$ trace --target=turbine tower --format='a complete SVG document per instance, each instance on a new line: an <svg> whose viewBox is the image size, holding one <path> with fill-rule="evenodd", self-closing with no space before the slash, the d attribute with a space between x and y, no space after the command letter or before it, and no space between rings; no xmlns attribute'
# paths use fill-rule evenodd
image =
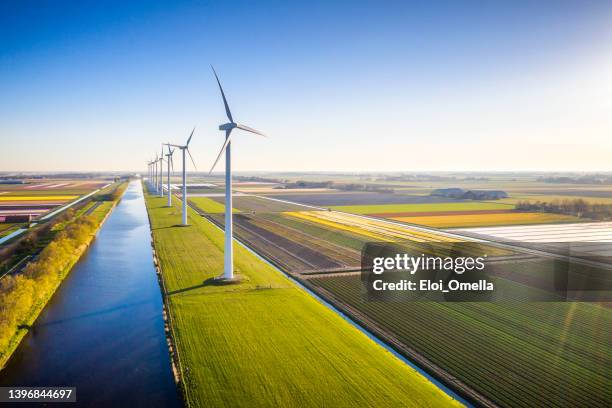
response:
<svg viewBox="0 0 612 408"><path fill-rule="evenodd" d="M194 133L196 127L194 127L185 145L179 145L167 143L166 145L181 149L182 155L182 225L187 226L187 200L186 177L186 153L188 154L194 166L197 171L197 168L188 147Z"/></svg>
<svg viewBox="0 0 612 408"><path fill-rule="evenodd" d="M161 154L159 158L159 176L157 182L159 196L163 198L164 195L163 190L163 164L164 158L163 143L161 146Z"/></svg>
<svg viewBox="0 0 612 408"><path fill-rule="evenodd" d="M153 159L153 177L152 184L153 192L157 192L157 188L158 168L158 157L156 152L155 159L154 161Z"/></svg>
<svg viewBox="0 0 612 408"><path fill-rule="evenodd" d="M171 191L170 178L170 174L171 166L173 171L173 162L172 157L175 149L172 149L168 143L167 142L168 148L168 153L166 153L167 169L167 206L171 208Z"/></svg>
<svg viewBox="0 0 612 408"><path fill-rule="evenodd" d="M218 76L213 66L211 66L221 93L227 117L229 122L219 126L219 130L225 131L225 141L209 173L211 173L222 155L225 151L225 162L226 166L225 175L225 226L224 273L223 278L230 281L234 278L233 263L233 243L232 194L231 150L231 131L236 128L263 136L264 134L250 127L234 122L231 112Z"/></svg>
<svg viewBox="0 0 612 408"><path fill-rule="evenodd" d="M152 165L152 161L146 161L147 165L147 182L149 185L149 187L151 183Z"/></svg>

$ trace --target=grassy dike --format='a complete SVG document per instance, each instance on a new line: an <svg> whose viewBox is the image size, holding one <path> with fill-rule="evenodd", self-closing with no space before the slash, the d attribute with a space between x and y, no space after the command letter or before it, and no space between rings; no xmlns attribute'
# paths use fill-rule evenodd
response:
<svg viewBox="0 0 612 408"><path fill-rule="evenodd" d="M384 406L395 407L424 406L435 407L460 405L415 370L406 365L297 286L282 274L241 246L235 243L235 268L245 278L238 285L216 286L211 279L221 274L223 267L223 233L207 220L189 209L189 227L181 227L179 201L175 199L173 208L165 207L166 199L145 193L156 256L161 272L174 342L177 347L185 405L192 407L334 406Z"/></svg>
<svg viewBox="0 0 612 408"><path fill-rule="evenodd" d="M90 234L85 243L75 248L64 268L57 273L57 278L53 280L52 286L45 292L43 297L36 300L28 310L27 315L9 339L5 346L0 349L0 370L4 367L27 333L47 304L53 296L63 281L88 248L100 227L102 226L120 199L128 183L117 188L122 190L118 198L113 201L106 201L101 203L90 215L91 219L96 223L97 227L94 233Z"/></svg>

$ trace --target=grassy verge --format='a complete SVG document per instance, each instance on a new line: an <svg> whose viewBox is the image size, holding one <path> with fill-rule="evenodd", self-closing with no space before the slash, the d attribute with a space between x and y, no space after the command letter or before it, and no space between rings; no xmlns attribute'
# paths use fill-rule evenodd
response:
<svg viewBox="0 0 612 408"><path fill-rule="evenodd" d="M219 213L224 213L225 209L224 205L210 198L206 197L192 197L187 200L194 205L204 213L212 214ZM235 207L232 210L233 213L239 212Z"/></svg>
<svg viewBox="0 0 612 408"><path fill-rule="evenodd" d="M217 286L210 279L222 273L223 252L223 234L215 226L189 209L191 227L177 227L180 217L178 202L171 208L164 207L167 199L146 195L155 248L160 265L173 325L174 340L179 352L186 401L188 406L250 407L271 406L445 406L458 404L413 369L407 366L256 256L239 245L235 245L235 265L244 280L238 285Z"/></svg>

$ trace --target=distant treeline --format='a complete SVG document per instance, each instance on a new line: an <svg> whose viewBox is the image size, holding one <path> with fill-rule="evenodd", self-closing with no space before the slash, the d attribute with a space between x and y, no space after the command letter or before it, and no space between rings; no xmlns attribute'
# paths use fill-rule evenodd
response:
<svg viewBox="0 0 612 408"><path fill-rule="evenodd" d="M237 181L244 182L248 182L269 183L281 183L282 181L283 180L272 178L268 178L256 176L233 176L233 179Z"/></svg>
<svg viewBox="0 0 612 408"><path fill-rule="evenodd" d="M429 194L432 196L437 196L456 199L475 200L495 200L509 197L506 192L499 190L464 190L460 188L444 188L434 190Z"/></svg>
<svg viewBox="0 0 612 408"><path fill-rule="evenodd" d="M593 175L588 175L577 177L562 176L558 177L541 177L537 179L537 181L549 183L579 184L594 184L607 185L612 184L612 175L605 175L595 174Z"/></svg>
<svg viewBox="0 0 612 408"><path fill-rule="evenodd" d="M481 176L472 176L462 177L442 175L409 174L399 175L383 176L378 178L378 180L387 181L400 181L407 182L416 181L414 182L423 181L456 181L460 180L469 181L488 181L489 178Z"/></svg>
<svg viewBox="0 0 612 408"><path fill-rule="evenodd" d="M612 219L612 204L590 203L583 199L567 199L565 200L554 200L550 202L538 201L533 202L527 201L519 201L516 205L517 211L544 212L571 215L578 217L596 220L608 220Z"/></svg>
<svg viewBox="0 0 612 408"><path fill-rule="evenodd" d="M303 181L301 180L296 182L286 183L278 189L297 189L320 188L324 188L335 189L343 191L360 191L384 193L394 193L393 189L386 186L366 183L335 183L332 181Z"/></svg>

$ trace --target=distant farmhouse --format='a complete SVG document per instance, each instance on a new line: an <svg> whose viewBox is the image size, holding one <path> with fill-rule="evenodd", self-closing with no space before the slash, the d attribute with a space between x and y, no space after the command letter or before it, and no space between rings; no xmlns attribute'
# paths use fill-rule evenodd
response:
<svg viewBox="0 0 612 408"><path fill-rule="evenodd" d="M25 184L27 183L23 180L15 179L0 179L0 184Z"/></svg>
<svg viewBox="0 0 612 408"><path fill-rule="evenodd" d="M509 197L505 191L497 190L466 190L459 188L444 188L440 189L433 190L430 194L432 196L444 197L448 198L472 200L496 200Z"/></svg>

